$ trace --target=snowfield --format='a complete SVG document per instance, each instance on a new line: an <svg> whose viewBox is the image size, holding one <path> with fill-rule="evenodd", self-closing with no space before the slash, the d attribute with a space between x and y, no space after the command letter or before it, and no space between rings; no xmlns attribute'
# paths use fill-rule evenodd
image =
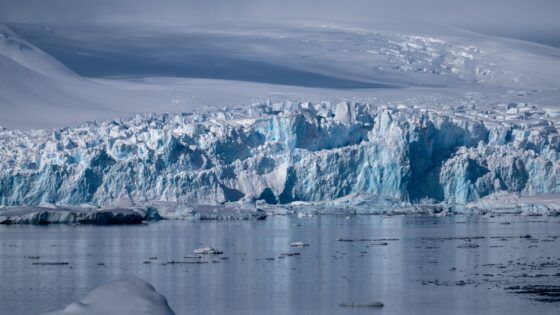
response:
<svg viewBox="0 0 560 315"><path fill-rule="evenodd" d="M255 102L273 101L330 102L350 101L363 103L382 102L386 105L420 97L447 97L451 100L438 105L455 105L453 99L463 98L465 93L478 92L500 98L513 90L527 94L524 100L508 99L502 102L538 102L545 106L556 106L558 98L558 74L560 70L560 53L557 49L531 43L487 36L450 28L385 21L370 25L352 26L348 23L326 23L319 21L280 21L272 23L240 23L197 25L185 27L153 27L115 26L76 28L52 27L24 24L2 25L0 43L0 126L11 128L59 128L94 120L102 120L129 116L136 113L194 111L205 107L211 111L226 106L246 106Z"/></svg>

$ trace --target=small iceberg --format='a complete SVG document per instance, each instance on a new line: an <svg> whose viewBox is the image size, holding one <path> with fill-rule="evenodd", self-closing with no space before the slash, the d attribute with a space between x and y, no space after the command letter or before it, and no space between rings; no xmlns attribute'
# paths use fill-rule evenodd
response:
<svg viewBox="0 0 560 315"><path fill-rule="evenodd" d="M120 207L96 209L97 208L77 207L51 206L22 206L10 208L0 213L0 224L30 224L35 225L58 224L88 224L101 225L124 224L141 224L144 220L148 220L153 217L160 217L148 211L138 208L128 208Z"/></svg>
<svg viewBox="0 0 560 315"><path fill-rule="evenodd" d="M246 208L236 204L232 204L222 205L198 205L193 208L192 214L195 219L202 220L219 220L217 221L226 220L262 220L266 219L267 215L264 211L253 208Z"/></svg>
<svg viewBox="0 0 560 315"><path fill-rule="evenodd" d="M302 247L309 246L309 244L302 241L298 241L290 243L290 246L295 247Z"/></svg>
<svg viewBox="0 0 560 315"><path fill-rule="evenodd" d="M376 301L375 302L365 303L342 303L338 306L343 307L352 307L371 308L380 308L384 307L384 304L382 302Z"/></svg>
<svg viewBox="0 0 560 315"><path fill-rule="evenodd" d="M202 247L204 248L199 248L194 250L193 253L199 255L205 254L206 255L219 255L223 254L223 251L220 251L215 249L211 247Z"/></svg>

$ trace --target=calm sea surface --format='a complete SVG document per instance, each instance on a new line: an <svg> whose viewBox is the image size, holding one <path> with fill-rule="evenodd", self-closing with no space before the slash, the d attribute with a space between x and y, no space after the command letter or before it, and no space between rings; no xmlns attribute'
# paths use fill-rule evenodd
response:
<svg viewBox="0 0 560 315"><path fill-rule="evenodd" d="M516 293L515 286L553 285L560 286L560 218L518 217L483 218L473 217L409 217L355 216L351 217L323 216L305 219L277 216L259 222L166 221L138 226L0 226L0 314L39 314L61 308L108 281L129 277L138 277L149 282L166 297L177 314L538 314L560 314L560 302L544 302L546 295ZM209 245L223 251L223 255L196 259L188 258L193 249ZM341 308L340 303L367 303L376 301L384 302L384 308ZM302 248L289 247L293 241L304 241L310 245ZM67 262L69 265L36 265L37 262ZM283 253L300 253L300 256L282 256ZM197 265L186 261L201 261Z"/></svg>

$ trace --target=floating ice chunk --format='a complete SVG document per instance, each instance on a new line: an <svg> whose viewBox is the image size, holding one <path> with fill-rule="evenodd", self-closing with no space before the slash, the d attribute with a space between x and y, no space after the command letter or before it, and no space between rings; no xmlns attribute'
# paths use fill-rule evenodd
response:
<svg viewBox="0 0 560 315"><path fill-rule="evenodd" d="M382 302L376 301L375 302L365 303L342 303L338 305L341 307L350 307L369 308L380 308L384 307L384 304Z"/></svg>
<svg viewBox="0 0 560 315"><path fill-rule="evenodd" d="M302 241L298 241L290 243L290 246L295 247L300 247L309 246L309 244Z"/></svg>
<svg viewBox="0 0 560 315"><path fill-rule="evenodd" d="M262 220L266 219L267 215L264 211L256 209L253 203L253 209L249 208L245 208L241 205L233 204L228 205L199 205L194 207L192 211L192 215L195 219L204 220Z"/></svg>
<svg viewBox="0 0 560 315"><path fill-rule="evenodd" d="M312 218L316 215L312 212L298 212L297 215L298 218Z"/></svg>
<svg viewBox="0 0 560 315"><path fill-rule="evenodd" d="M123 224L139 224L148 219L155 219L159 218L157 212L131 208L110 208L98 209L74 207L62 207L25 206L10 208L0 213L0 224L30 224L34 225L55 224L91 224L100 225Z"/></svg>
<svg viewBox="0 0 560 315"><path fill-rule="evenodd" d="M204 248L200 248L193 250L193 253L199 255L203 254L208 255L219 255L223 254L223 251L220 251L215 249L211 247L202 247Z"/></svg>

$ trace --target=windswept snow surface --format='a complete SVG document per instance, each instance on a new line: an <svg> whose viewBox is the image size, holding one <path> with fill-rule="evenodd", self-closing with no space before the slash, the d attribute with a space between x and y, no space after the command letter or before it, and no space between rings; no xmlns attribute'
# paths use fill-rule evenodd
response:
<svg viewBox="0 0 560 315"><path fill-rule="evenodd" d="M327 23L320 21L287 21L283 22L194 25L178 27L136 27L130 26L50 27L22 24L3 25L0 49L0 126L12 128L51 128L148 112L180 112L207 107L210 111L227 105L245 106L256 101L324 101L337 102L345 100L368 102L379 100L393 102L412 97L431 95L457 97L472 91L501 95L513 89L532 93L537 97L556 102L558 98L558 74L560 70L560 54L557 49L524 42L485 36L454 29L407 23L381 22L370 25L354 26L350 23Z"/></svg>
<svg viewBox="0 0 560 315"><path fill-rule="evenodd" d="M240 23L193 25L186 27L126 27L122 26L60 30L21 24L11 25L15 30L83 76L94 78L115 77L119 78L174 77L242 81L308 88L361 89L390 87L487 85L503 87L557 87L555 75L560 68L559 53L557 49L529 43L491 37L450 28L409 24L408 30L399 30L393 23L359 26L332 23L291 21L271 23Z"/></svg>
<svg viewBox="0 0 560 315"><path fill-rule="evenodd" d="M153 286L146 282L139 279L126 279L111 282L94 290L81 300L70 304L62 310L53 312L46 313L45 315L176 315L168 304L166 298L156 291Z"/></svg>
<svg viewBox="0 0 560 315"><path fill-rule="evenodd" d="M0 24L0 51L3 58L9 59L30 70L41 74L48 77L63 79L77 79L78 76L52 57L18 36L9 28L5 24Z"/></svg>

